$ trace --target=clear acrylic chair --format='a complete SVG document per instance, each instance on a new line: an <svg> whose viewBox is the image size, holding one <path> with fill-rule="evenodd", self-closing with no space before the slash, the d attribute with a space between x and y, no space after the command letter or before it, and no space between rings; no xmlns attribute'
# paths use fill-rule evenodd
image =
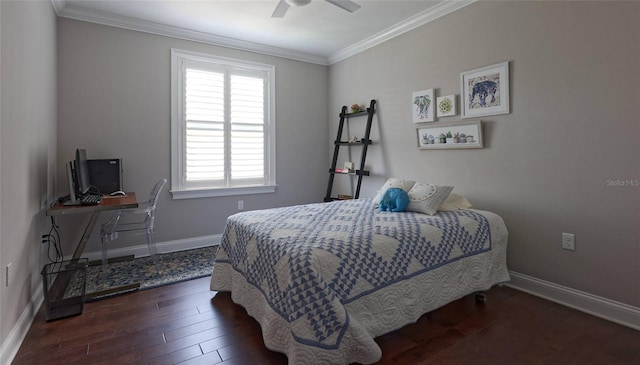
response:
<svg viewBox="0 0 640 365"><path fill-rule="evenodd" d="M105 223L101 226L102 260L102 266L106 265L107 261L108 242L117 239L119 233L126 232L132 232L135 234L146 234L146 237L150 255L151 255L155 264L157 251L155 244L152 240L151 235L154 230L154 222L156 206L160 192L168 180L164 178L155 184L146 202L139 203L139 207L135 208L121 210L115 213L110 220Z"/></svg>

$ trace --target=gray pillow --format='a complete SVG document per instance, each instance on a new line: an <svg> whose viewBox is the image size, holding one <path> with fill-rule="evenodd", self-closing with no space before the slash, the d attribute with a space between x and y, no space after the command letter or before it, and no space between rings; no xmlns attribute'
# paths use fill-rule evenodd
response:
<svg viewBox="0 0 640 365"><path fill-rule="evenodd" d="M445 200L441 205L438 210L441 211L453 211L461 209L471 209L472 207L471 203L463 196L457 194L452 192Z"/></svg>
<svg viewBox="0 0 640 365"><path fill-rule="evenodd" d="M453 189L453 186L438 186L431 184L416 182L408 193L409 199L409 204L406 210L409 211L418 212L433 215L437 212L439 207L447 198Z"/></svg>

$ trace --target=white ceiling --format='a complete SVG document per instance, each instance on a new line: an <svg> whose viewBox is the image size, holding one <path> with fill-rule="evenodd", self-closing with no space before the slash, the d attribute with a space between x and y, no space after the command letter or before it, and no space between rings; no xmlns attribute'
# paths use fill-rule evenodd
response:
<svg viewBox="0 0 640 365"><path fill-rule="evenodd" d="M475 0L353 0L362 7L352 14L323 0L314 0L306 6L289 8L283 19L270 17L279 0L51 0L58 16L187 39L326 65L332 64L421 25L438 18L469 4Z"/></svg>

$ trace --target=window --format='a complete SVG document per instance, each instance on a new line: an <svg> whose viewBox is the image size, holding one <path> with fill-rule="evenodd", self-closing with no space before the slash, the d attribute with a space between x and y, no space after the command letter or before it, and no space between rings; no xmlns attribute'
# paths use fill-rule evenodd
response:
<svg viewBox="0 0 640 365"><path fill-rule="evenodd" d="M172 194L175 199L275 192L275 132L273 87L274 83L274 66L246 62L172 49L172 132Z"/></svg>

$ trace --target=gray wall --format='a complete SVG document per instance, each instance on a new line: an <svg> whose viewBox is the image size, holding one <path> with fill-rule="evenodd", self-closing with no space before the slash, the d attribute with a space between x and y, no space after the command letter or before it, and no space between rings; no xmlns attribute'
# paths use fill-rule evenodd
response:
<svg viewBox="0 0 640 365"><path fill-rule="evenodd" d="M56 36L55 14L50 2L12 1L1 1L0 5L1 27L1 61L0 77L1 81L0 130L0 203L0 265L2 269L0 291L0 349L4 346L9 333L14 327L23 311L28 308L34 292L42 285L39 274L42 265L40 235L47 229L45 213L47 198L52 196L53 178L56 161ZM12 264L14 277L10 286L5 286L5 268L8 263Z"/></svg>
<svg viewBox="0 0 640 365"><path fill-rule="evenodd" d="M161 176L170 179L170 49L175 48L275 65L276 70L277 193L231 197L173 200L167 188L162 194L158 203L155 240L161 242L222 233L227 216L237 212L237 201L242 198L246 210L322 201L326 182L326 149L327 133L328 67L224 48L188 41L67 19L58 18L58 99L59 103L58 146L58 193L68 192L64 175L64 162L73 159L75 148L86 148L88 158L123 158L125 190L135 191L140 199L145 199L154 184ZM67 232L63 235L69 240L65 252L69 253L80 231ZM145 244L141 235L138 241L116 240L111 247ZM78 227L78 224L65 224L71 220L84 222L88 217L60 218L61 227ZM95 232L85 251L99 251L99 240Z"/></svg>
<svg viewBox="0 0 640 365"><path fill-rule="evenodd" d="M640 179L638 106L640 101L640 2L489 2L481 1L332 66L330 76L330 110L373 98L379 99L379 111L373 137L380 143L369 148L368 165L374 176L365 180L362 196L372 196L388 177L402 177L455 186L454 192L465 195L476 208L495 211L505 219L509 232L508 262L510 270L635 306L640 308L640 212L640 187L636 182ZM484 123L484 150L417 150L415 125L411 121L411 95L413 91L436 88L437 95L459 94L459 76L460 72L504 61L511 61L511 114L480 118ZM575 233L577 250L573 252L561 250L561 232ZM614 186L617 180L632 180L632 185ZM437 123L462 120L459 116L440 119ZM336 123L330 120L331 136L335 133Z"/></svg>

